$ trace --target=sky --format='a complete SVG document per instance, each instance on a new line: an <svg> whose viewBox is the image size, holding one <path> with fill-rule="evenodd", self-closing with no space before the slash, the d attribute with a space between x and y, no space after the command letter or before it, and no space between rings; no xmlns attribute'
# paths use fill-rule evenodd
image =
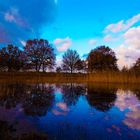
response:
<svg viewBox="0 0 140 140"><path fill-rule="evenodd" d="M115 1L111 0L40 0L30 0L26 1L20 0L0 0L0 46L6 45L10 43L20 46L25 45L25 43L28 39L41 38L48 39L52 43L53 43L57 53L57 64L61 63L62 56L64 52L68 49L72 49L76 50L80 55L83 60L90 51L98 46L103 45L108 46L114 50L118 59L118 64L120 68L123 66L131 66L136 60L140 55L140 0L119 0Z"/></svg>

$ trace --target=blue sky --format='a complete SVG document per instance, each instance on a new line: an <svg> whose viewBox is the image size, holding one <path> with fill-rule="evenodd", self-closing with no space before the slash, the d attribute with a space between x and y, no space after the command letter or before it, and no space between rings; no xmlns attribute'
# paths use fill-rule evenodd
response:
<svg viewBox="0 0 140 140"><path fill-rule="evenodd" d="M140 33L140 0L119 0L115 1L111 0L41 0L43 1L35 0L30 0L23 2L23 0L4 0L6 1L0 0L0 26L1 38L0 40L1 44L13 43L18 45L24 44L27 39L34 38L43 38L47 39L52 43L54 43L58 53L58 61L60 61L62 54L68 49L76 49L79 53L81 57L86 54L92 49L100 45L107 45L111 47L116 53L118 60L119 67L124 65L128 66L133 64L136 59L140 56L140 43L139 39Z"/></svg>

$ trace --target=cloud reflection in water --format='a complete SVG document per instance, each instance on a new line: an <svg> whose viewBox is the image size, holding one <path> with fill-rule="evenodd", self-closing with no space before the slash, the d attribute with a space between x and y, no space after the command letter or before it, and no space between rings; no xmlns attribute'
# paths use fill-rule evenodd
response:
<svg viewBox="0 0 140 140"><path fill-rule="evenodd" d="M140 102L136 96L136 94L135 96L132 92L128 91L127 92L120 90L118 90L117 95L117 99L115 105L121 110L119 111L124 111L128 109L129 111L125 113L125 119L123 121L124 124L128 126L128 127L133 129L140 130Z"/></svg>

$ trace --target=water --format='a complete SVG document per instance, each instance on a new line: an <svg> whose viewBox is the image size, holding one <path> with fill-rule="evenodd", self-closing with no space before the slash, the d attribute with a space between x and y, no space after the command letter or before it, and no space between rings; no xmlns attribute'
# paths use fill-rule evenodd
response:
<svg viewBox="0 0 140 140"><path fill-rule="evenodd" d="M27 140L27 139L44 140L48 139L51 140L118 140L140 140L140 92L139 88L121 88L116 86L112 86L106 85L106 86L90 84L34 84L18 84L1 84L0 87L0 140L18 139Z"/></svg>

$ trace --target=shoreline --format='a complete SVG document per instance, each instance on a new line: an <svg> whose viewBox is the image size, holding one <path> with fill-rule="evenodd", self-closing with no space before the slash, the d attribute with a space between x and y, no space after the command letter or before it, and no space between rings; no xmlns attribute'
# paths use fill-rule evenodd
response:
<svg viewBox="0 0 140 140"><path fill-rule="evenodd" d="M50 72L52 73L34 72L0 72L0 83L7 82L30 82L53 83L89 83L87 82L96 83L106 83L123 84L139 84L140 82L140 75L137 75L133 73L129 73L113 72L99 72L90 74L78 73L72 73L74 74L66 73L56 73Z"/></svg>

